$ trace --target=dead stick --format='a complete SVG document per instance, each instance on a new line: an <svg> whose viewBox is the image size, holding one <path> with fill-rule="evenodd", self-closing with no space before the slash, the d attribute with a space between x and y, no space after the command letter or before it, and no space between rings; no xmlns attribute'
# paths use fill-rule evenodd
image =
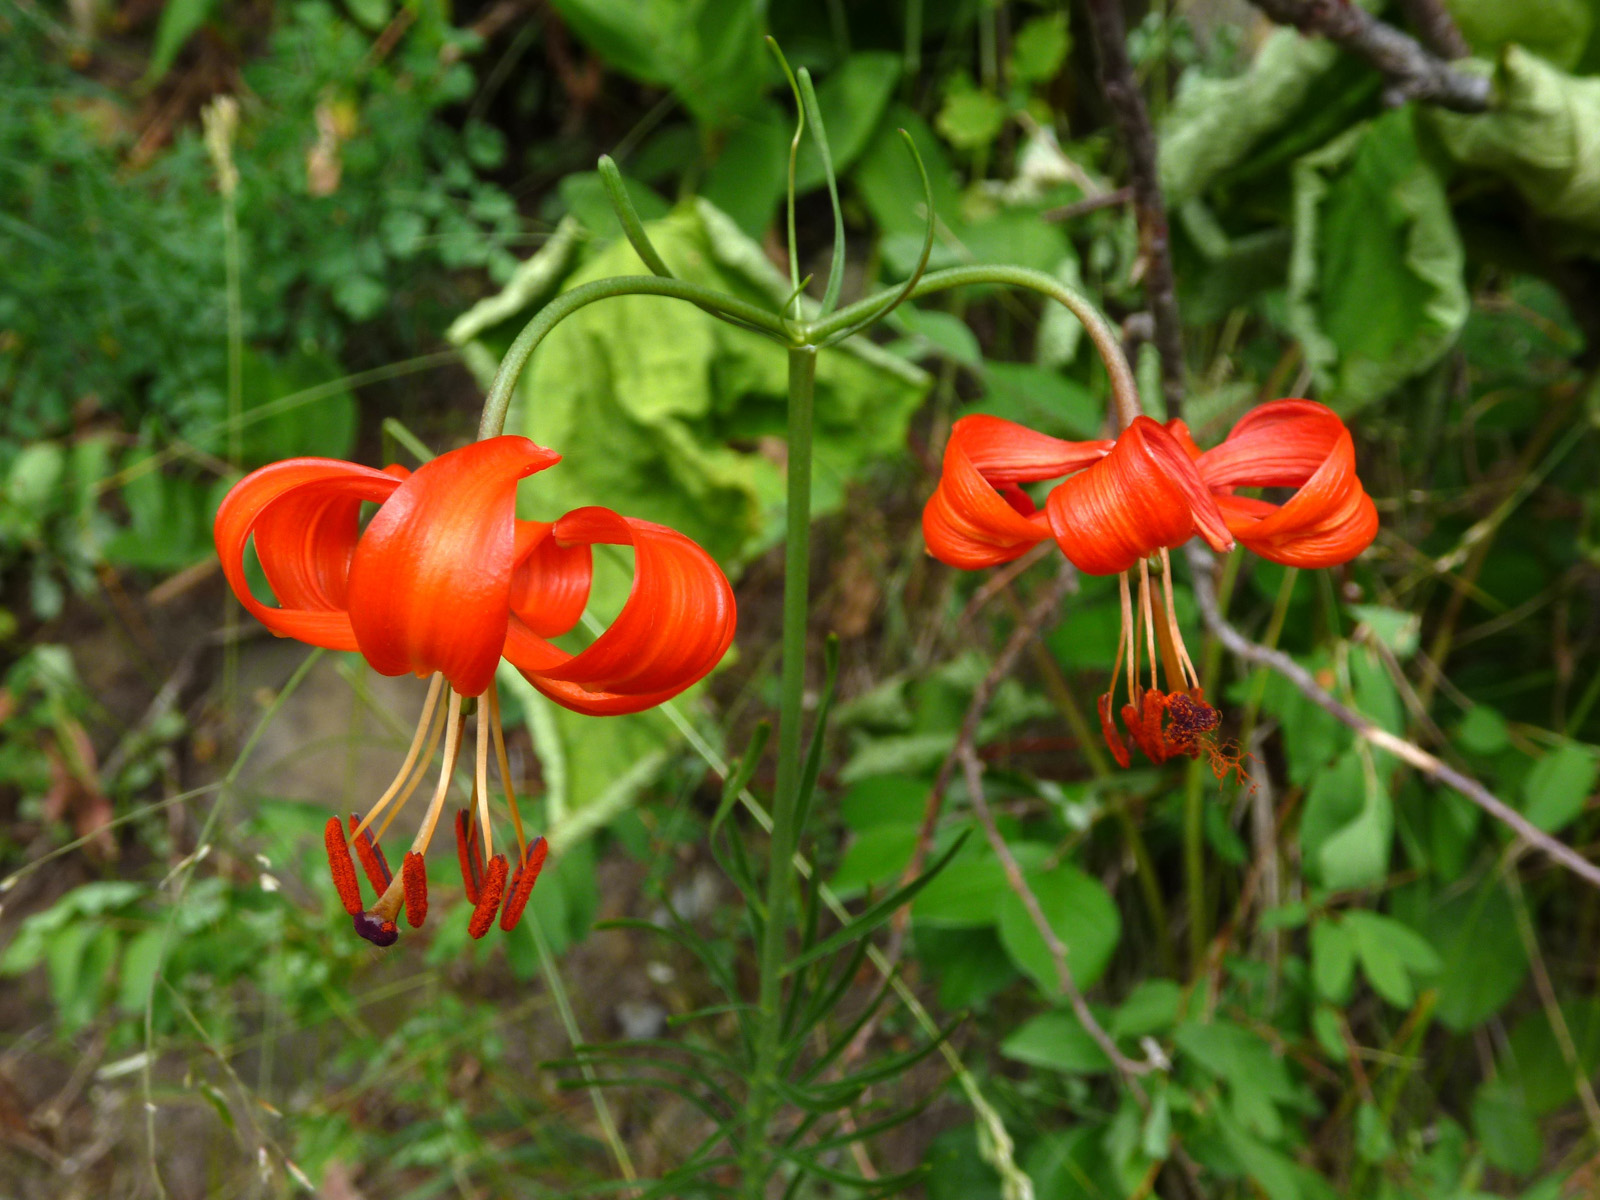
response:
<svg viewBox="0 0 1600 1200"><path fill-rule="evenodd" d="M1284 653L1253 642L1226 621L1219 608L1211 576L1212 555L1191 542L1189 554L1195 597L1207 628L1236 656L1276 671L1308 699L1376 747L1395 755L1429 778L1452 789L1513 830L1521 838L1592 885L1600 888L1600 868L1570 847L1534 826L1526 817L1475 780L1453 768L1415 744L1387 732L1361 714L1345 706L1318 683L1310 672Z"/></svg>

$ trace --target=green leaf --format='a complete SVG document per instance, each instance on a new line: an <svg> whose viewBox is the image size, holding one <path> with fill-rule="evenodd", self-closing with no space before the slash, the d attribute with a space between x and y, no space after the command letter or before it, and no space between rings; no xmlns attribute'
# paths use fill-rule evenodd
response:
<svg viewBox="0 0 1600 1200"><path fill-rule="evenodd" d="M1050 82L1061 68L1072 45L1066 12L1063 11L1032 17L1017 30L1013 38L1008 72L1011 79L1023 87Z"/></svg>
<svg viewBox="0 0 1600 1200"><path fill-rule="evenodd" d="M859 895L870 886L883 886L897 880L911 859L920 827L915 823L874 826L856 835L852 840L837 870L830 880L830 885L840 898L847 900Z"/></svg>
<svg viewBox="0 0 1600 1200"><path fill-rule="evenodd" d="M1262 1038L1244 1027L1224 1020L1207 1024L1191 1021L1179 1026L1174 1036L1179 1051L1228 1084L1234 1112L1245 1125L1268 1138L1277 1138L1283 1126L1275 1106L1296 1103L1298 1094L1283 1061Z"/></svg>
<svg viewBox="0 0 1600 1200"><path fill-rule="evenodd" d="M1589 39L1594 17L1591 6L1583 0L1520 0L1512 5L1500 0L1449 0L1448 7L1460 30L1474 51L1484 58L1493 58L1503 50L1531 52L1565 70L1576 65Z"/></svg>
<svg viewBox="0 0 1600 1200"><path fill-rule="evenodd" d="M1531 823L1547 833L1554 833L1564 828L1582 812L1600 774L1600 766L1589 751L1575 743L1567 741L1537 762L1525 778L1522 790L1522 810Z"/></svg>
<svg viewBox="0 0 1600 1200"><path fill-rule="evenodd" d="M1600 1063L1600 1000L1590 995L1581 1000L1562 1003L1559 1012L1576 1053L1577 1071L1568 1063L1549 1013L1543 1008L1527 1013L1517 1024L1509 1036L1506 1077L1520 1086L1528 1109L1535 1116L1545 1115L1570 1102L1577 1093L1576 1076L1591 1079Z"/></svg>
<svg viewBox="0 0 1600 1200"><path fill-rule="evenodd" d="M1537 1123L1527 1107L1520 1090L1506 1080L1492 1080L1479 1087L1472 1103L1472 1121L1486 1158L1492 1164L1515 1174L1527 1174L1537 1168L1543 1155L1543 1140Z"/></svg>
<svg viewBox="0 0 1600 1200"><path fill-rule="evenodd" d="M1408 927L1390 918L1365 910L1352 910L1346 914L1343 923L1353 936L1356 952L1368 981L1383 998L1399 1008L1409 1008L1416 996L1411 975L1433 975L1441 969L1442 963L1431 945Z"/></svg>
<svg viewBox="0 0 1600 1200"><path fill-rule="evenodd" d="M935 310L920 310L906 303L898 311L897 316L912 335L931 346L934 351L953 362L975 368L981 365L982 357L977 339L966 323L952 313Z"/></svg>
<svg viewBox="0 0 1600 1200"><path fill-rule="evenodd" d="M139 1012L143 1010L150 987L160 963L161 952L165 939L165 929L153 926L142 931L126 944L121 957L118 987L118 1007L125 1013Z"/></svg>
<svg viewBox="0 0 1600 1200"><path fill-rule="evenodd" d="M1079 988L1089 988L1102 976L1120 936L1120 915L1113 900L1099 881L1064 863L1050 871L1024 870L1025 878L1038 901L1047 923L1066 948L1068 965ZM998 920L1001 939L1017 966L1030 976L1048 996L1059 994L1058 976L1048 948L1019 896L1008 887L999 900Z"/></svg>
<svg viewBox="0 0 1600 1200"><path fill-rule="evenodd" d="M149 63L143 81L146 86L159 82L167 73L176 57L190 38L209 17L216 0L169 0L162 8Z"/></svg>
<svg viewBox="0 0 1600 1200"><path fill-rule="evenodd" d="M1487 755L1497 754L1510 744L1510 734L1505 718L1495 709L1486 705L1478 704L1469 709L1464 716L1456 734L1463 748L1473 753Z"/></svg>
<svg viewBox="0 0 1600 1200"><path fill-rule="evenodd" d="M1308 870L1325 886L1334 890L1361 887L1381 881L1387 873L1394 827L1393 805L1377 773L1366 767L1357 748L1349 750L1329 769L1317 775L1310 789L1299 833Z"/></svg>
<svg viewBox="0 0 1600 1200"><path fill-rule="evenodd" d="M733 118L720 154L705 175L701 188L702 195L730 216L744 233L757 238L769 227L786 192L788 160L795 121L770 100L756 108L754 116L744 114Z"/></svg>
<svg viewBox="0 0 1600 1200"><path fill-rule="evenodd" d="M1437 361L1453 344L1470 308L1463 278L1464 255L1442 180L1418 148L1414 109L1396 109L1344 135L1299 161L1294 170L1295 241L1290 264L1289 323L1305 348L1307 362L1333 407L1346 414L1376 399Z"/></svg>
<svg viewBox="0 0 1600 1200"><path fill-rule="evenodd" d="M1310 936L1313 978L1319 995L1336 1004L1342 1004L1348 1000L1353 980L1356 957L1356 946L1353 934L1339 921L1324 919L1312 924Z"/></svg>
<svg viewBox="0 0 1600 1200"><path fill-rule="evenodd" d="M765 5L742 0L555 0L555 8L573 31L618 70L640 81L669 87L700 122L719 128L753 107L772 69L761 45Z"/></svg>
<svg viewBox="0 0 1600 1200"><path fill-rule="evenodd" d="M937 926L918 921L912 926L915 951L929 977L937 979L940 1004L950 1011L969 1009L981 1004L1018 978L1018 973L992 927L957 928Z"/></svg>
<svg viewBox="0 0 1600 1200"><path fill-rule="evenodd" d="M1434 982L1439 994L1433 1015L1447 1028L1459 1033L1470 1030L1501 1010L1522 988L1529 966L1510 898L1503 887L1491 882L1462 894L1451 894L1428 909L1420 926L1440 956L1441 968Z"/></svg>
<svg viewBox="0 0 1600 1200"><path fill-rule="evenodd" d="M1099 1074L1111 1070L1111 1061L1073 1013L1055 1010L1032 1018L1001 1042L1000 1051L1005 1057L1031 1065L1077 1075Z"/></svg>
<svg viewBox="0 0 1600 1200"><path fill-rule="evenodd" d="M851 55L816 87L816 97L824 119L835 170L841 174L848 170L868 145L879 126L899 79L903 59L899 54L882 51L862 51ZM826 180L822 161L813 139L807 138L802 144L796 167L796 191L803 193L822 186Z"/></svg>
<svg viewBox="0 0 1600 1200"><path fill-rule="evenodd" d="M1323 1003L1317 1005L1312 1014L1312 1031L1317 1041L1324 1051L1332 1060L1342 1063L1349 1058L1349 1048L1345 1041L1338 1010L1330 1004Z"/></svg>
<svg viewBox="0 0 1600 1200"><path fill-rule="evenodd" d="M935 120L935 126L946 141L959 150L974 151L987 147L996 139L1004 126L1007 114L1006 108L1002 101L991 93L973 87L969 84L949 89Z"/></svg>
<svg viewBox="0 0 1600 1200"><path fill-rule="evenodd" d="M929 797L930 785L926 780L901 776L882 776L862 779L851 786L838 801L839 816L848 827L859 833L878 826L920 824Z"/></svg>
<svg viewBox="0 0 1600 1200"><path fill-rule="evenodd" d="M1166 1031L1175 1023L1183 998L1183 989L1173 979L1144 979L1138 983L1114 1012L1108 1030L1116 1037L1141 1037Z"/></svg>

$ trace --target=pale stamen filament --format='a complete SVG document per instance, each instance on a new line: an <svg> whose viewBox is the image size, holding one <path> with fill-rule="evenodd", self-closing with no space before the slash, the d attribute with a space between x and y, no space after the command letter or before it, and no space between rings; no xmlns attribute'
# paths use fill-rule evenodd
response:
<svg viewBox="0 0 1600 1200"><path fill-rule="evenodd" d="M1201 685L1198 673L1182 639L1176 621L1169 551L1163 547L1161 551L1163 584L1169 635L1183 668L1188 686L1197 688Z"/></svg>
<svg viewBox="0 0 1600 1200"><path fill-rule="evenodd" d="M501 777L513 822L519 850L519 863L526 858L527 840L515 795L503 731L496 683L491 682L488 694L489 711L498 769Z"/></svg>
<svg viewBox="0 0 1600 1200"><path fill-rule="evenodd" d="M381 840L396 817L403 809L426 776L446 724L445 706L441 706L434 716L428 742L407 786L392 805L374 833L376 839ZM369 814L367 821L371 820L374 814Z"/></svg>
<svg viewBox="0 0 1600 1200"><path fill-rule="evenodd" d="M1140 619L1145 633L1150 660L1151 680L1151 691L1159 691L1157 671L1157 655L1155 643L1155 623L1151 605L1151 590L1147 560L1141 559L1139 563L1140 575Z"/></svg>
<svg viewBox="0 0 1600 1200"><path fill-rule="evenodd" d="M416 763L424 741L430 731L436 706L443 683L443 674L435 673L430 681L424 706L406 756L402 765L387 789L371 807L350 837L352 843L399 792Z"/></svg>
<svg viewBox="0 0 1600 1200"><path fill-rule="evenodd" d="M1137 685L1133 629L1134 624L1128 572L1121 572L1119 578L1122 616L1118 648L1113 677L1107 694L1114 697L1116 683L1125 653L1129 678L1129 697L1131 702L1133 698L1133 688Z"/></svg>
<svg viewBox="0 0 1600 1200"><path fill-rule="evenodd" d="M484 849L482 853L486 867L493 858L492 835L488 804L487 769L490 742L489 713L481 704L478 709L476 723L476 748L474 782Z"/></svg>
<svg viewBox="0 0 1600 1200"><path fill-rule="evenodd" d="M413 853L424 854L438 822L449 787L460 748L460 741L462 697L452 690L446 704L447 711L444 758L439 780L423 823L410 848ZM403 900L403 872L394 877L371 911L387 920L393 920Z"/></svg>

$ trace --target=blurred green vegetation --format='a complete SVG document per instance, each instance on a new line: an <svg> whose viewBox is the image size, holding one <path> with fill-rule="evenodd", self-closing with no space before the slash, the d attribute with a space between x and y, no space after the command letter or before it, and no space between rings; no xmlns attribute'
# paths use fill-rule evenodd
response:
<svg viewBox="0 0 1600 1200"><path fill-rule="evenodd" d="M769 301L788 292L776 259L793 116L763 32L814 73L843 191L851 296L902 278L917 260L926 212L903 128L927 165L938 217L933 265L1011 262L1081 285L1120 320L1143 313L1141 249L1081 7L1016 0L558 0L447 8L429 0L59 7L0 0L0 871L0 1027L0 1173L24 1196L236 1195L591 1195L628 1169L669 1178L713 1128L688 1077L607 1092L621 1133L609 1138L571 1043L657 1038L712 1052L733 1037L723 977L749 968L748 917L713 858L739 872L740 835L713 830L722 760L775 705L783 371L772 347L658 299L585 309L533 360L511 420L568 457L525 496L534 516L595 502L684 528L741 577L738 657L691 700L626 721L587 721L512 692L507 721L543 827L569 832L515 938L468 944L460 897L443 888L436 922L380 960L347 933L315 836L328 812L363 806L408 724L358 660L299 663L239 636L208 563L214 505L241 471L295 453L413 462L394 435L440 450L470 437L480 385L520 323L564 287L638 266L604 200L593 160L613 153L658 244L680 274ZM1599 896L1264 673L1237 668L1204 640L1186 587L1176 608L1256 786L1219 783L1202 767L1110 771L1085 722L1115 653L1116 588L1088 578L994 699L978 734L1001 831L1122 1053L1155 1064L1141 1105L1054 989L1049 955L956 783L934 842L955 857L911 903L905 976L999 1115L1038 1197L1556 1198L1600 1189ZM1129 48L1157 123L1188 357L1184 416L1205 446L1259 399L1311 394L1347 417L1384 527L1372 551L1341 572L1297 573L1254 561L1229 574L1231 619L1291 653L1347 704L1477 777L1541 828L1584 850L1600 836L1600 392L1600 21L1588 0L1449 0L1497 99L1478 117L1386 102L1381 78L1331 45L1203 3L1129 7ZM1038 566L997 591L926 559L916 523L953 418L985 410L1073 439L1099 432L1106 382L1067 316L976 290L901 309L882 337L825 355L819 379L815 633L839 632L843 670L806 854L858 912L891 888L911 857L929 788L995 652L1054 566ZM991 1134L894 997L857 1067L895 1064L872 1089L842 1097L868 1165L936 1200L1007 1196ZM199 113L218 94L238 98L235 260ZM798 160L803 272L824 278L831 221L818 157ZM879 979L869 968L817 1021L817 1056L865 1011ZM676 947L596 919L674 915L693 936ZM1153 348L1136 357L1148 408L1163 409ZM322 749L341 765L310 779L292 760ZM860 1194L813 1176L794 1195ZM714 1175L671 1194L708 1195L732 1184ZM243 344L230 363L229 303Z"/></svg>

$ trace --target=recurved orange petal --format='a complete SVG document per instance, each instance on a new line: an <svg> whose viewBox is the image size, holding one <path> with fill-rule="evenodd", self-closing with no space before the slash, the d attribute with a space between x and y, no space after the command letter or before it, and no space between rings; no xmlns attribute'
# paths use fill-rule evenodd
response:
<svg viewBox="0 0 1600 1200"><path fill-rule="evenodd" d="M603 507L586 507L557 520L550 535L559 546L572 547L599 544L633 545L636 572L629 598L613 624L583 652L571 656L550 643L518 619L510 621L503 653L541 692L574 711L602 715L639 711L674 696L707 674L723 657L734 636L736 612L732 590L721 570L704 550L684 535L658 525L621 516Z"/></svg>
<svg viewBox="0 0 1600 1200"><path fill-rule="evenodd" d="M1070 561L1088 574L1107 575L1120 573L1156 551L1181 545L1197 532L1219 551L1229 549L1234 544L1215 500L1204 485L1193 461L1178 440L1157 422L1141 415L1123 433L1105 458L1059 484L1048 497L1045 511L1052 534Z"/></svg>
<svg viewBox="0 0 1600 1200"><path fill-rule="evenodd" d="M1342 421L1331 410L1315 402L1293 399L1264 404L1244 416L1222 444L1202 454L1196 463L1203 480L1218 494L1218 504L1230 529L1242 544L1269 560L1300 567L1326 567L1350 561L1372 542L1378 526L1377 514L1356 473L1353 441ZM1237 487L1290 487L1298 489L1283 505L1230 494Z"/></svg>
<svg viewBox="0 0 1600 1200"><path fill-rule="evenodd" d="M516 545L515 498L517 481L560 460L558 455L523 437L505 436L476 442L431 460L398 486L370 522L351 560L348 593L351 625L362 654L373 668L386 675L443 673L457 693L479 695L489 686L507 636Z"/></svg>
<svg viewBox="0 0 1600 1200"><path fill-rule="evenodd" d="M353 651L358 647L346 608L349 566L357 537L356 521L362 501L383 502L400 485L393 475L345 461L300 457L271 464L249 474L231 489L218 510L213 531L224 575L241 604L274 633L334 650ZM266 577L282 607L274 608L254 598L246 580L242 555L253 534Z"/></svg>

